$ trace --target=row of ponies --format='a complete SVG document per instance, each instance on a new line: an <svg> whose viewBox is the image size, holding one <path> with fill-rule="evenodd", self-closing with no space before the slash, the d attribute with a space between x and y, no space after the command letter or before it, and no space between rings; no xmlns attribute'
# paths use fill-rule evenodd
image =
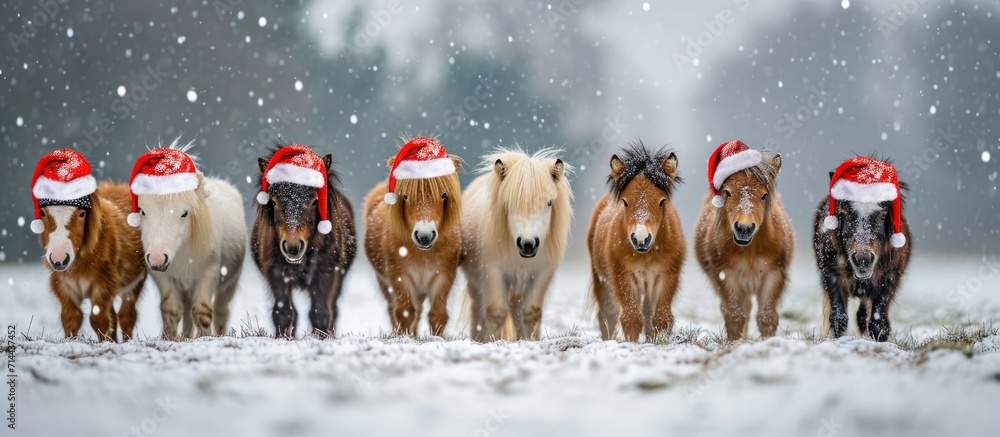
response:
<svg viewBox="0 0 1000 437"><path fill-rule="evenodd" d="M460 320L475 341L539 339L545 296L565 252L573 216L573 195L568 178L572 168L551 148L529 154L519 149L498 149L483 157L475 178L463 192L458 178L461 162L433 138L415 137L387 161L388 178L371 189L363 204L364 246L396 334L414 335L426 304L431 335L442 335L449 318L447 302L459 269L467 281ZM61 321L67 338L78 335L82 322L81 301L92 300L91 325L101 340L132 337L137 316L135 304L149 275L160 291L164 338L224 335L246 252L247 232L240 193L228 182L201 174L185 146L175 142L139 157L128 184L94 183L85 157L65 148L40 159L31 185L37 213L31 229L39 234L49 269L51 290L62 305ZM687 253L685 235L672 197L680 181L677 154L636 142L610 157L607 192L594 208L587 235L592 271L591 290L602 338L641 341L669 335L675 322L671 308ZM356 257L358 241L352 206L343 191L330 154L321 157L305 145L280 145L259 160L257 207L249 239L251 255L273 297L272 318L276 337L293 338L299 315L291 297L295 289L308 292L308 318L314 334L333 336L343 282ZM776 188L783 159L733 141L721 144L709 158L709 191L702 204L694 235L695 257L718 295L728 340L746 338L754 299L758 302L756 325L762 336L775 335L779 320L777 309L787 284L794 243L793 230ZM824 332L836 337L848 330L847 299L861 298L857 321L860 332L882 342L890 336L888 310L909 261L908 228L902 216L900 184L890 163L859 156L838 166L815 213L813 242L824 296ZM895 198L886 187L895 183Z"/></svg>

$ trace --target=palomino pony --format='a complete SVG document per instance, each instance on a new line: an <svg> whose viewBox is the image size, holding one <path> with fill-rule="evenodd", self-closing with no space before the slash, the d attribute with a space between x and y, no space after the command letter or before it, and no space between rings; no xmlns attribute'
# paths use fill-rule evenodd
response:
<svg viewBox="0 0 1000 437"><path fill-rule="evenodd" d="M168 147L156 148L139 158L133 170L131 185L134 198L133 203L140 220L130 217L130 224L140 225L146 263L160 292L164 339L178 338L178 326L183 318L182 336L188 338L206 335L225 335L228 326L229 304L235 293L246 251L246 230L241 195L234 186L223 180L207 177L195 169L192 158L186 153L191 143L181 146L176 141Z"/></svg>
<svg viewBox="0 0 1000 437"><path fill-rule="evenodd" d="M375 186L366 197L364 210L366 255L374 268L380 289L388 304L389 317L397 334L415 335L425 299L431 303L428 319L432 335L441 336L448 321L447 305L450 291L456 276L462 249L461 236L461 190L457 172L460 168L460 158L446 154L440 144L431 138L418 137L405 144L397 157L389 159L387 165L391 173L398 173L396 161L404 159L409 149L418 154L429 148L436 148L440 157L430 161L409 160L407 169L422 165L430 171L419 170L423 175L404 177L398 174L393 193L395 199L392 204L383 200L389 191L389 183L383 182ZM450 168L435 167L439 164Z"/></svg>
<svg viewBox="0 0 1000 437"><path fill-rule="evenodd" d="M903 212L903 192L908 186L899 180L895 169L889 162L870 157L859 156L843 163L831 176L830 196L818 205L814 221L813 245L824 294L822 335L836 338L845 334L850 323L846 305L850 297L861 299L856 320L860 335L869 336L879 342L888 340L891 334L889 310L907 268L911 251L909 228Z"/></svg>
<svg viewBox="0 0 1000 437"><path fill-rule="evenodd" d="M505 339L535 339L539 337L544 299L557 267L563 258L572 220L572 192L566 176L570 168L557 157L557 150L544 149L529 156L519 149L500 149L485 157L478 176L464 192L462 213L463 255L461 266L465 275L472 306L471 336L478 342L500 339L502 328ZM513 325L513 334L508 323Z"/></svg>
<svg viewBox="0 0 1000 437"><path fill-rule="evenodd" d="M710 174L717 176L709 179L718 197L711 192L704 199L695 232L695 251L697 260L720 298L720 305L728 341L735 341L748 336L749 320L753 304L752 299L756 297L758 308L756 320L759 333L766 338L775 335L779 321L777 309L788 282L788 269L793 255L794 241L793 229L776 190L776 182L782 162L780 154L768 157L738 141L722 144L717 151L734 145L742 147L746 152L742 156L755 155L754 159L733 167L724 161L716 167L710 161Z"/></svg>
<svg viewBox="0 0 1000 437"><path fill-rule="evenodd" d="M144 285L147 274L140 255L142 251L139 231L133 228L120 226L129 210L130 200L128 186L106 183L94 187L94 179L89 174L89 165L83 156L72 150L64 149L48 154L36 171L36 179L42 179L50 170L57 171L65 164L86 166L85 188L72 193L53 187L51 180L33 184L33 195L39 202L38 214L42 227L39 231L41 244L45 250L45 259L50 270L50 288L61 304L61 320L66 338L78 336L84 316L81 309L82 300L89 298L93 304L89 322L100 340L117 341L117 327L120 322L123 342L131 339L137 319L136 304ZM115 296L121 296L121 306L117 315L114 305Z"/></svg>
<svg viewBox="0 0 1000 437"><path fill-rule="evenodd" d="M267 282L273 299L272 319L276 330L275 337L294 339L298 315L291 296L295 288L308 291L311 301L309 317L313 332L322 336L333 336L338 312L337 302L342 290L344 279L356 255L356 235L352 209L348 199L339 188L339 177L332 167L333 159L329 154L321 158L306 145L280 145L267 157L259 159L262 194L258 194L258 207L252 229L251 251L254 260Z"/></svg>
<svg viewBox="0 0 1000 437"><path fill-rule="evenodd" d="M639 142L623 150L623 156L614 155L611 160L608 181L612 191L599 200L593 212L587 238L592 264L592 291L598 306L598 320L603 340L613 339L620 321L625 340L636 342L643 331L650 341L658 335L670 335L674 321L671 305L679 286L681 270L685 259L685 241L679 215L671 199L675 184L681 181L677 174L678 162L676 155L663 150L652 152Z"/></svg>

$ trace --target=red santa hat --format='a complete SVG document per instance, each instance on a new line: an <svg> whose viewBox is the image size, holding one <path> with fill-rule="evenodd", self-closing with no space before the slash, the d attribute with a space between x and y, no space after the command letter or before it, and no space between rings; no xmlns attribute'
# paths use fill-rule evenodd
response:
<svg viewBox="0 0 1000 437"><path fill-rule="evenodd" d="M297 144L282 147L274 153L264 170L261 183L261 190L256 197L257 202L262 205L266 205L270 200L268 192L270 184L286 182L309 187L317 188L319 213L321 221L317 225L318 233L327 234L332 231L332 224L328 219L328 183L326 163L308 146Z"/></svg>
<svg viewBox="0 0 1000 437"><path fill-rule="evenodd" d="M836 200L874 203L892 201L892 223L894 232L890 238L891 245L895 248L902 248L906 243L906 239L901 229L901 209L902 197L900 192L898 175L894 166L889 163L865 156L858 156L842 163L832 174L829 191L830 201L829 213L824 222L825 227L830 230L836 229L839 225L839 221L836 215Z"/></svg>
<svg viewBox="0 0 1000 437"><path fill-rule="evenodd" d="M445 176L456 172L455 164L448 155L444 146L432 138L419 136L412 139L403 146L396 155L389 173L388 190L384 197L384 201L391 205L396 203L397 197L395 190L397 180L406 179L421 179Z"/></svg>
<svg viewBox="0 0 1000 437"><path fill-rule="evenodd" d="M96 189L96 180L91 174L91 166L83 155L71 149L60 149L43 156L38 162L32 178L32 195L34 206L35 219L30 223L30 230L38 235L44 231L44 224L41 218L41 207L55 205L72 205L90 209L89 197Z"/></svg>
<svg viewBox="0 0 1000 437"><path fill-rule="evenodd" d="M131 205L131 212L127 217L127 224L137 228L141 222L138 206L137 196L150 194L161 195L178 193L197 189L199 185L198 175L192 157L182 150L170 147L158 147L139 157L134 165L130 179Z"/></svg>
<svg viewBox="0 0 1000 437"><path fill-rule="evenodd" d="M718 146L709 158L708 167L708 179L713 193L712 204L720 209L724 204L724 199L720 196L718 191L727 179L735 173L760 164L763 158L761 153L757 150L749 148L746 144L739 140L732 140Z"/></svg>

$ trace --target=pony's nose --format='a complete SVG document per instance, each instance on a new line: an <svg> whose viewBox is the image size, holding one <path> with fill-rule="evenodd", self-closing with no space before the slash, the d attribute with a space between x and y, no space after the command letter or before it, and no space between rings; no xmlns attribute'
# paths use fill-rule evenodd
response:
<svg viewBox="0 0 1000 437"><path fill-rule="evenodd" d="M651 233L647 233L644 239L640 241L636 238L636 234L633 232L630 236L631 243L635 250L641 253L647 252L651 247L653 236Z"/></svg>
<svg viewBox="0 0 1000 437"><path fill-rule="evenodd" d="M438 235L435 229L428 232L414 231L413 237L416 244L418 248L426 250L431 248L436 241Z"/></svg>
<svg viewBox="0 0 1000 437"><path fill-rule="evenodd" d="M284 253L289 256L294 258L300 255L304 250L305 246L305 242L300 239L296 245L292 246L288 245L286 240L281 240L281 248Z"/></svg>
<svg viewBox="0 0 1000 437"><path fill-rule="evenodd" d="M162 254L162 260L159 256L155 257L151 257L151 255L147 253L146 256L146 262L149 267L153 270L159 272L167 271L166 270L169 265L169 256L165 253Z"/></svg>
<svg viewBox="0 0 1000 437"><path fill-rule="evenodd" d="M57 271L65 271L68 267L70 263L71 259L71 255L67 252L63 261L54 261L51 254L48 258L48 260L53 269Z"/></svg>
<svg viewBox="0 0 1000 437"><path fill-rule="evenodd" d="M539 247L540 243L539 238L535 237L532 239L527 239L518 237L516 241L521 257L529 258L535 256Z"/></svg>
<svg viewBox="0 0 1000 437"><path fill-rule="evenodd" d="M738 222L734 222L733 229L734 233L734 237L737 243L748 244L753 237L756 229L756 224L752 223L746 227Z"/></svg>
<svg viewBox="0 0 1000 437"><path fill-rule="evenodd" d="M866 270L870 269L875 263L876 259L875 253L873 251L869 251L866 253L862 253L860 254L856 253L851 255L852 260L855 266L861 269Z"/></svg>

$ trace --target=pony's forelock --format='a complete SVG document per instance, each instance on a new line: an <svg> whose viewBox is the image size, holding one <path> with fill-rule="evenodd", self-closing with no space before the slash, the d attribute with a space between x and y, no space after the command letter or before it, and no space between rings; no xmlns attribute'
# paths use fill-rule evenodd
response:
<svg viewBox="0 0 1000 437"><path fill-rule="evenodd" d="M446 234L451 227L460 225L461 207L461 187L459 182L458 173L431 178L413 179L403 179L397 181L395 191L398 197L408 199L389 206L389 215L392 226L401 235L409 235L410 231L406 223L404 205L412 205L418 207L425 202L445 202L444 216L440 225L439 234ZM440 198L443 192L449 193L447 201Z"/></svg>
<svg viewBox="0 0 1000 437"><path fill-rule="evenodd" d="M678 176L671 178L662 168L663 161L667 159L671 152L665 146L653 151L643 144L641 140L629 143L626 147L622 148L619 158L625 166L616 178L612 175L608 176L607 181L610 191L615 198L620 198L625 189L635 177L642 175L654 186L664 192L668 198L671 198L676 184L684 181Z"/></svg>
<svg viewBox="0 0 1000 437"><path fill-rule="evenodd" d="M190 243L195 253L202 253L209 249L213 240L213 226L212 221L204 195L201 187L197 190L190 190L171 194L151 195L144 195L153 202L160 203L180 203L190 205L192 209L188 211L191 229Z"/></svg>

